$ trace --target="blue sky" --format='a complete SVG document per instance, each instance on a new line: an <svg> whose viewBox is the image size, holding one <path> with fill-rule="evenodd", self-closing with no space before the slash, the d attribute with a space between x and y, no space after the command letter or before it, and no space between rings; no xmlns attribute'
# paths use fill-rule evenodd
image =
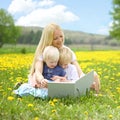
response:
<svg viewBox="0 0 120 120"><path fill-rule="evenodd" d="M13 16L16 25L31 26L38 26L43 27L49 23L54 22L58 24L64 29L84 32L91 33L99 34L108 35L109 33L110 24L112 23L112 16L110 15L110 11L112 11L112 0L4 0L0 0L0 8L3 8L7 10Z"/></svg>

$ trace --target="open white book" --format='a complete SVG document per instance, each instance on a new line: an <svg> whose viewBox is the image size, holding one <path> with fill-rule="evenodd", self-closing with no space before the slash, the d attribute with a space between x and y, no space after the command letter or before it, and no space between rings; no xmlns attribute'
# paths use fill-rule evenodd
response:
<svg viewBox="0 0 120 120"><path fill-rule="evenodd" d="M90 85L91 86L94 80L94 75L93 77L94 71L92 71L88 73L84 76L78 80L74 81L74 80L70 82L48 82L48 96L51 97L58 97L73 96L77 96L86 95L86 91L87 93L90 89Z"/></svg>

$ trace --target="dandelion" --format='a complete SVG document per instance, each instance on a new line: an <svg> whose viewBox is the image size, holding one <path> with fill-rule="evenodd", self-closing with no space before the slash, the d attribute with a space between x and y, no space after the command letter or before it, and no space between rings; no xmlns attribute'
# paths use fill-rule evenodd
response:
<svg viewBox="0 0 120 120"><path fill-rule="evenodd" d="M52 113L55 113L56 112L55 108L53 111L52 109Z"/></svg>
<svg viewBox="0 0 120 120"><path fill-rule="evenodd" d="M113 117L113 115L110 114L109 117L111 120Z"/></svg>
<svg viewBox="0 0 120 120"><path fill-rule="evenodd" d="M86 111L83 113L86 115L88 115L88 112Z"/></svg>
<svg viewBox="0 0 120 120"><path fill-rule="evenodd" d="M33 107L35 105L32 104L28 104L28 107Z"/></svg>
<svg viewBox="0 0 120 120"><path fill-rule="evenodd" d="M51 106L55 106L54 102L53 101L49 101L49 103Z"/></svg>
<svg viewBox="0 0 120 120"><path fill-rule="evenodd" d="M117 106L118 109L120 109L120 106Z"/></svg>
<svg viewBox="0 0 120 120"><path fill-rule="evenodd" d="M14 97L13 96L9 96L7 99L10 101L14 100Z"/></svg>
<svg viewBox="0 0 120 120"><path fill-rule="evenodd" d="M35 117L34 120L39 120L39 117Z"/></svg>
<svg viewBox="0 0 120 120"><path fill-rule="evenodd" d="M106 89L106 92L110 91L108 90L110 89Z"/></svg>
<svg viewBox="0 0 120 120"><path fill-rule="evenodd" d="M58 99L54 98L53 101L54 102L56 102L54 103L58 102Z"/></svg>
<svg viewBox="0 0 120 120"><path fill-rule="evenodd" d="M17 82L21 82L23 78L21 77L17 77L16 80L17 78Z"/></svg>
<svg viewBox="0 0 120 120"><path fill-rule="evenodd" d="M108 76L104 76L105 79L108 79L110 77Z"/></svg>
<svg viewBox="0 0 120 120"><path fill-rule="evenodd" d="M112 97L116 96L112 94L110 96Z"/></svg>
<svg viewBox="0 0 120 120"><path fill-rule="evenodd" d="M8 88L9 91L13 90L11 89L13 88Z"/></svg>
<svg viewBox="0 0 120 120"><path fill-rule="evenodd" d="M100 97L104 96L102 94L98 94L99 98Z"/></svg>
<svg viewBox="0 0 120 120"><path fill-rule="evenodd" d="M120 76L120 72L118 72L117 76L119 77Z"/></svg>
<svg viewBox="0 0 120 120"><path fill-rule="evenodd" d="M17 98L18 101L22 101L22 98Z"/></svg>
<svg viewBox="0 0 120 120"><path fill-rule="evenodd" d="M119 94L120 92L120 87L117 87L116 89Z"/></svg>

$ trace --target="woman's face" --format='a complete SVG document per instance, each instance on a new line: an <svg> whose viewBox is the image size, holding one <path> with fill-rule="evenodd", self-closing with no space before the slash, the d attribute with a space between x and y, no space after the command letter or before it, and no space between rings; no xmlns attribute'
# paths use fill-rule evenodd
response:
<svg viewBox="0 0 120 120"><path fill-rule="evenodd" d="M55 30L54 34L53 39L52 45L55 47L60 48L63 46L63 36L62 31L58 30Z"/></svg>

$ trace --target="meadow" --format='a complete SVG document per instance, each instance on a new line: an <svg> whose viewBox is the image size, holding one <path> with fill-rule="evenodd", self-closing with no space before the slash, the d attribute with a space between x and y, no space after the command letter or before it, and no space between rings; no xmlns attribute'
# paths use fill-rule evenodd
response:
<svg viewBox="0 0 120 120"><path fill-rule="evenodd" d="M83 71L84 72L86 73L93 69L98 73L101 81L101 88L100 92L97 97L94 95L94 91L91 91L89 95L73 98L75 97L57 98L50 99L50 98L43 99L39 98L35 98L32 96L17 97L17 96L13 94L14 87L16 83L21 81L23 82L27 82L28 78L27 78L34 54L32 53L23 54L19 53L8 53L0 54L0 119L3 120L119 120L120 118L120 51L118 50L114 51L111 50L107 51L75 51L76 56Z"/></svg>

